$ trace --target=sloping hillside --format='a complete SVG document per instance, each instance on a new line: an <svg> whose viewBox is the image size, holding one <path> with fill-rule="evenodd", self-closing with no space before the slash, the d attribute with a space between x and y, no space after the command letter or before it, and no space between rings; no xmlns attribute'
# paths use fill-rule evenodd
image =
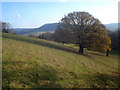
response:
<svg viewBox="0 0 120 90"><path fill-rule="evenodd" d="M53 32L57 29L58 23L51 23L49 24L45 24L42 26L38 28L19 28L13 29L19 34L27 34L31 33L44 32Z"/></svg>
<svg viewBox="0 0 120 90"><path fill-rule="evenodd" d="M118 30L119 27L118 27L120 24L120 23L112 23L110 24L105 24L107 30L114 31Z"/></svg>
<svg viewBox="0 0 120 90"><path fill-rule="evenodd" d="M61 44L49 41L33 38L15 35L5 34L3 34L2 53L2 65L3 83L2 81L3 88L52 88L50 87L57 88L99 88L111 87L115 88L118 87L118 58L115 56L111 56L107 57L103 54L97 52L89 51L85 50L85 54L81 55L77 54L75 49L71 48L70 46L66 46Z"/></svg>

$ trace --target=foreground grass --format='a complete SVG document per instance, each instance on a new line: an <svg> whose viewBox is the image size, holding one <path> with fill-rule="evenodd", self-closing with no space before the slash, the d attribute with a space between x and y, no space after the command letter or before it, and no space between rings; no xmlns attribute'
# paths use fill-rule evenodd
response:
<svg viewBox="0 0 120 90"><path fill-rule="evenodd" d="M107 57L103 54L94 52L95 51L89 51L85 50L85 54L81 55L77 54L75 49L69 47L64 45L49 41L33 38L15 35L3 34L2 53L2 68L3 80L2 84L3 88L55 88L117 88L118 86L118 60L117 56L113 56Z"/></svg>

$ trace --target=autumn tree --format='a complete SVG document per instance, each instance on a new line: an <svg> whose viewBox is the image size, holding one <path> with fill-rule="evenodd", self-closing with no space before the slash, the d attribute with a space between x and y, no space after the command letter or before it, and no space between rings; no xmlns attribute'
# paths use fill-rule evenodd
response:
<svg viewBox="0 0 120 90"><path fill-rule="evenodd" d="M38 36L40 39L45 39L45 34L43 33Z"/></svg>
<svg viewBox="0 0 120 90"><path fill-rule="evenodd" d="M31 34L28 34L29 37L34 37L36 35L29 33Z"/></svg>
<svg viewBox="0 0 120 90"><path fill-rule="evenodd" d="M50 33L48 32L44 34L45 39L48 40L54 41L53 33Z"/></svg>
<svg viewBox="0 0 120 90"><path fill-rule="evenodd" d="M54 41L60 42L64 44L65 43L74 43L75 42L75 38L72 32L70 31L72 30L64 30L66 29L63 30L59 28L56 30L55 31L55 32L53 36L54 36Z"/></svg>
<svg viewBox="0 0 120 90"><path fill-rule="evenodd" d="M84 48L99 49L107 51L111 49L110 48L109 46L111 42L110 38L107 36L107 32L105 26L97 19L93 17L93 16L86 12L72 12L74 13L69 13L69 14L64 16L64 18L62 18L58 27L58 29L62 31L63 32L64 30L68 30L69 31L73 34L75 38L74 41L76 41L76 42L79 46L79 53L83 53Z"/></svg>
<svg viewBox="0 0 120 90"><path fill-rule="evenodd" d="M111 42L111 38L109 36L108 38L107 31L105 30L103 31L98 32L100 33L90 33L88 36L86 41L84 41L88 43L86 43L86 47L89 49L96 50L102 52L106 51L106 56L109 56L109 51L111 50L110 46Z"/></svg>

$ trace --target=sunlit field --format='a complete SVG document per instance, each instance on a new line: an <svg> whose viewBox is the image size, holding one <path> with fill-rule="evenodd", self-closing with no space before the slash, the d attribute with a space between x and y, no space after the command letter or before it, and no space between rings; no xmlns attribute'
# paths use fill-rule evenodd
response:
<svg viewBox="0 0 120 90"><path fill-rule="evenodd" d="M108 58L105 54L94 51L90 51L86 49L84 50L84 54L79 54L77 53L78 47L74 45L68 44L63 44L45 40L40 39L21 36L17 35L7 34L3 34L2 43L2 73L3 77L2 86L4 88L117 88L118 86L118 58L117 54L112 53Z"/></svg>

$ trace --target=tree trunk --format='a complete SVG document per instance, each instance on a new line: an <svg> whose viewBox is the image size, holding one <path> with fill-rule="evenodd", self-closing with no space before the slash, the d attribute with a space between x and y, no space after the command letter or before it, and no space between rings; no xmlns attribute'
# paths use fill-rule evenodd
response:
<svg viewBox="0 0 120 90"><path fill-rule="evenodd" d="M61 43L64 45L64 42Z"/></svg>
<svg viewBox="0 0 120 90"><path fill-rule="evenodd" d="M79 52L77 53L83 53L83 45L81 44L79 44Z"/></svg>
<svg viewBox="0 0 120 90"><path fill-rule="evenodd" d="M106 55L107 56L109 56L109 50L107 50Z"/></svg>

